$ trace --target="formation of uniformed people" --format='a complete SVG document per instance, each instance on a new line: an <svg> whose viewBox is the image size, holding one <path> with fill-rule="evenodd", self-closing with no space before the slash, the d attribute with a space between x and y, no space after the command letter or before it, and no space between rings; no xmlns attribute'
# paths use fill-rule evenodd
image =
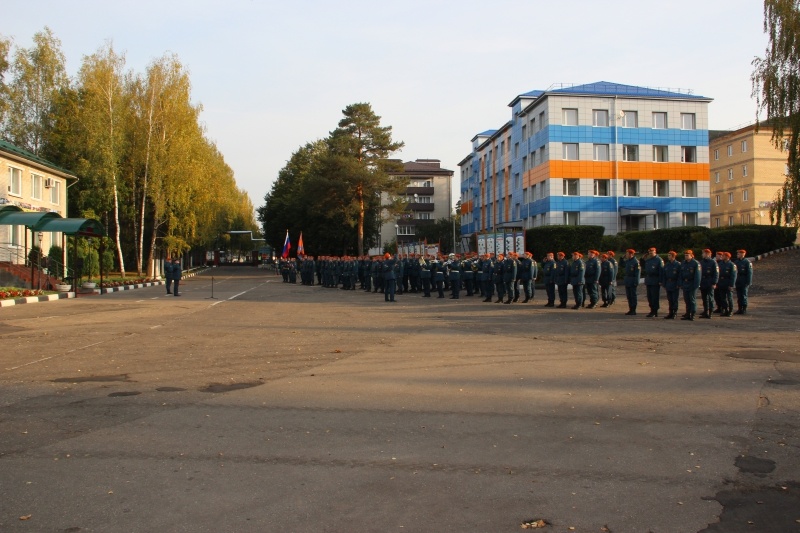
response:
<svg viewBox="0 0 800 533"><path fill-rule="evenodd" d="M753 269L745 250L737 250L735 261L729 252L718 252L715 260L710 249L703 250L700 261L696 260L692 250L685 250L683 261L678 260L676 251L670 251L665 262L653 247L638 259L636 250L628 249L623 259L617 262L613 250L602 253L592 249L587 252L587 260L578 250L572 253L572 261L568 261L564 252L548 253L542 258L541 273L547 300L544 307L567 308L568 286L572 287L573 309L613 306L616 300L615 287L620 276L624 286L628 307L627 315L636 315L638 303L637 288L643 279L649 309L648 318L659 317L661 289L665 291L668 309L665 319L676 319L679 308L679 295L682 290L685 312L680 319L692 321L696 317L710 319L714 313L728 317L734 314L747 314L748 291L752 281ZM521 255L510 253L427 255L410 254L402 258L387 253L382 256L343 257L323 256L316 258L310 256L280 261L279 270L285 283L295 283L298 272L302 284L369 292L382 293L386 302L396 302L396 295L419 293L428 298L435 292L442 299L448 291L451 299L459 299L464 291L467 297L479 296L486 302L510 304L532 302L535 296L535 285L540 268L529 251ZM697 315L697 292L699 288L703 313ZM733 312L733 293L735 289L738 308ZM559 305L554 304L558 295Z"/></svg>

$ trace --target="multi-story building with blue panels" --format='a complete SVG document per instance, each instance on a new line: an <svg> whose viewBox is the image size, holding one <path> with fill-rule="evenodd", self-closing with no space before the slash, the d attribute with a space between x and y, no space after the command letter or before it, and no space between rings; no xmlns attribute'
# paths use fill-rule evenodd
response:
<svg viewBox="0 0 800 533"><path fill-rule="evenodd" d="M559 86L518 95L509 105L512 111L511 120L498 129L483 132L472 138L472 152L459 163L461 178L461 221L462 237L513 227L529 228L547 225L603 225L608 233L683 226L709 226L709 198L708 103L713 99L681 91L656 89L603 82L577 86Z"/></svg>

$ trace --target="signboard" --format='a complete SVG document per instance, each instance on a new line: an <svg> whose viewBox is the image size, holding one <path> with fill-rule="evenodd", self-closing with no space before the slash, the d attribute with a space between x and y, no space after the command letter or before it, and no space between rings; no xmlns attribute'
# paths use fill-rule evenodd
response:
<svg viewBox="0 0 800 533"><path fill-rule="evenodd" d="M495 243L495 254L505 254L505 239L503 233L496 233L494 237Z"/></svg>
<svg viewBox="0 0 800 533"><path fill-rule="evenodd" d="M481 255L485 255L486 253L486 235L481 234L477 236L477 242L478 254Z"/></svg>
<svg viewBox="0 0 800 533"><path fill-rule="evenodd" d="M515 231L514 235L516 247L516 251L520 256L524 254L525 250L525 235L523 231Z"/></svg>

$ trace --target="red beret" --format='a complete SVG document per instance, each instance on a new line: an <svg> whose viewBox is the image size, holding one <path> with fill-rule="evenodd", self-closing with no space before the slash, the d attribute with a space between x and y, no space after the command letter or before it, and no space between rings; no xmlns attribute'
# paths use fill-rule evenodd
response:
<svg viewBox="0 0 800 533"><path fill-rule="evenodd" d="M607 253L609 257L615 257L615 252L613 251L608 251Z"/></svg>
<svg viewBox="0 0 800 533"><path fill-rule="evenodd" d="M627 249L626 252L632 254L636 254L636 251L633 249Z"/></svg>
<svg viewBox="0 0 800 533"><path fill-rule="evenodd" d="M656 248L652 247L648 249L648 252L657 252Z"/></svg>
<svg viewBox="0 0 800 533"><path fill-rule="evenodd" d="M707 249L703 249L703 253L713 254L711 250L706 248Z"/></svg>
<svg viewBox="0 0 800 533"><path fill-rule="evenodd" d="M562 257L564 257L565 256L564 252L557 252L557 256Z"/></svg>
<svg viewBox="0 0 800 533"><path fill-rule="evenodd" d="M677 255L678 254L674 251L669 251L668 254L669 256L673 256L673 257Z"/></svg>
<svg viewBox="0 0 800 533"><path fill-rule="evenodd" d="M741 253L745 255L746 255L746 250L742 249L738 250L737 249L737 253Z"/></svg>
<svg viewBox="0 0 800 533"><path fill-rule="evenodd" d="M691 249L687 249L684 253L685 255L689 255L694 256L694 254L692 250Z"/></svg>
<svg viewBox="0 0 800 533"><path fill-rule="evenodd" d="M729 259L733 256L728 252L722 252L725 257Z"/></svg>

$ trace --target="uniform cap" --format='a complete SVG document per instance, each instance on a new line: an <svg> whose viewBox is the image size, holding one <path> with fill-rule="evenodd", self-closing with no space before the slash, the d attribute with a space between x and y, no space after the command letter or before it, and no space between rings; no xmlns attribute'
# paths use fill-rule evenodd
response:
<svg viewBox="0 0 800 533"><path fill-rule="evenodd" d="M728 252L722 252L722 254L727 258L729 259L733 256Z"/></svg>
<svg viewBox="0 0 800 533"><path fill-rule="evenodd" d="M740 254L746 255L746 250L742 249L738 250L737 249L737 253L742 253Z"/></svg>
<svg viewBox="0 0 800 533"><path fill-rule="evenodd" d="M615 257L615 252L613 251L607 251L608 256L611 257Z"/></svg>
<svg viewBox="0 0 800 533"><path fill-rule="evenodd" d="M609 256L608 255L604 253L603 255L602 253L600 257L603 259L608 259Z"/></svg>
<svg viewBox="0 0 800 533"><path fill-rule="evenodd" d="M703 249L703 253L712 254L712 251L711 250L706 248L707 249Z"/></svg>
<svg viewBox="0 0 800 533"><path fill-rule="evenodd" d="M626 252L632 254L636 254L637 252L633 249L627 249Z"/></svg>
<svg viewBox="0 0 800 533"><path fill-rule="evenodd" d="M677 254L677 252L671 250L671 251L668 252L668 255L672 257L675 257Z"/></svg>
<svg viewBox="0 0 800 533"><path fill-rule="evenodd" d="M692 250L690 249L686 249L684 253L685 255L689 255L694 256L694 254Z"/></svg>
<svg viewBox="0 0 800 533"><path fill-rule="evenodd" d="M565 257L565 256L564 252L557 252L557 256L560 257Z"/></svg>
<svg viewBox="0 0 800 533"><path fill-rule="evenodd" d="M648 249L648 252L651 252L656 253L657 252L656 248L652 247Z"/></svg>
<svg viewBox="0 0 800 533"><path fill-rule="evenodd" d="M387 252L384 254L384 258L387 259L391 257L391 254Z"/></svg>

